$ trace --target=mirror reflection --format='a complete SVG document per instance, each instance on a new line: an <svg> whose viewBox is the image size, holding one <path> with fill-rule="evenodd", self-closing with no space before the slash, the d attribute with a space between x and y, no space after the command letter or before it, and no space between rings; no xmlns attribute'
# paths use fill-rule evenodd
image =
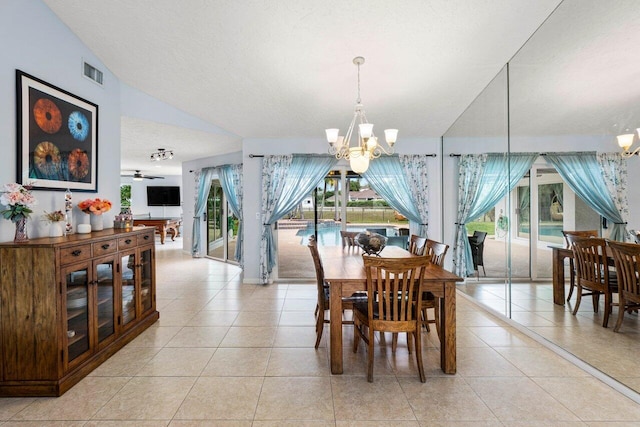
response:
<svg viewBox="0 0 640 427"><path fill-rule="evenodd" d="M632 184L640 179L640 162L636 156L623 161L628 171L628 217L618 224L605 220L568 179L561 160L573 151L601 163L605 153L621 153L615 136L634 132L640 125L640 64L632 54L640 43L640 9L634 0L613 2L565 0L443 137L443 152L461 154L508 153L511 160L508 192L486 215L471 222L489 223L484 252L484 266L501 264L502 268L487 268L487 276L470 277L460 289L487 306L503 314L630 388L640 391L640 377L636 373L635 350L640 348L640 323L637 313L627 314L619 333L613 331L619 309L614 305L607 327L603 328L604 296L597 301L585 296L575 314L576 290L569 296L573 265L564 258L564 286L553 287L553 255L566 245L562 231L595 230L600 237L618 237L618 228L640 229L640 198ZM460 158L446 158L443 191L445 217L456 217L459 192L457 176ZM526 171L517 167L523 153L538 153ZM455 240L456 225L445 225L445 237Z"/></svg>

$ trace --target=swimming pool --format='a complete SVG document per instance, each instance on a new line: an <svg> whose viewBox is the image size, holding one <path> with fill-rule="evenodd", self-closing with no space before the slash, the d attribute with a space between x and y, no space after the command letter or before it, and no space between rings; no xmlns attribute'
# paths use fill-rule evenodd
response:
<svg viewBox="0 0 640 427"><path fill-rule="evenodd" d="M342 227L338 226L322 226L318 225L318 232L317 241L319 245L326 246L337 246L341 245L340 231ZM347 226L347 231L353 231L360 232L364 231L368 228L382 228L386 229L387 236L398 236L398 229L394 227L368 226L362 225L360 226ZM300 229L295 235L301 237L300 245L307 245L309 236L314 235L314 227Z"/></svg>

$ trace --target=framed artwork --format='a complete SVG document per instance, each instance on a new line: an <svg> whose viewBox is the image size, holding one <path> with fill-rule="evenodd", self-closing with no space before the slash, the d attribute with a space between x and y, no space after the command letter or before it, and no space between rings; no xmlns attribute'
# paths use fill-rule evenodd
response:
<svg viewBox="0 0 640 427"><path fill-rule="evenodd" d="M16 69L17 93L17 132L18 138L17 183L33 185L34 189L64 190L68 188L77 191L97 191L98 129L98 106L88 101Z"/></svg>

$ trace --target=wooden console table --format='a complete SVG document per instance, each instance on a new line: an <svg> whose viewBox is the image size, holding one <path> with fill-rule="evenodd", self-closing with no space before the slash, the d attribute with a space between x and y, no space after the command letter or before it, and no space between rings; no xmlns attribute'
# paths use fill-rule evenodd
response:
<svg viewBox="0 0 640 427"><path fill-rule="evenodd" d="M181 224L181 220L178 218L170 218L150 217L152 218L134 219L134 225L140 225L151 226L156 227L157 232L160 234L160 238L161 244L164 244L167 232L171 232L171 236L172 242L176 237L180 236L179 228Z"/></svg>

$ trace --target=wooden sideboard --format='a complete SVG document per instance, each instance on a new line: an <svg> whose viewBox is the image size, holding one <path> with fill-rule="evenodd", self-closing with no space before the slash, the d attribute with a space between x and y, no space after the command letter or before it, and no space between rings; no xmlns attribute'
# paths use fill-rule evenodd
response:
<svg viewBox="0 0 640 427"><path fill-rule="evenodd" d="M0 243L0 396L60 396L94 369L160 318L156 305L154 228L135 227L131 229L109 229L88 234L77 234L56 238L37 238L24 243Z"/></svg>

